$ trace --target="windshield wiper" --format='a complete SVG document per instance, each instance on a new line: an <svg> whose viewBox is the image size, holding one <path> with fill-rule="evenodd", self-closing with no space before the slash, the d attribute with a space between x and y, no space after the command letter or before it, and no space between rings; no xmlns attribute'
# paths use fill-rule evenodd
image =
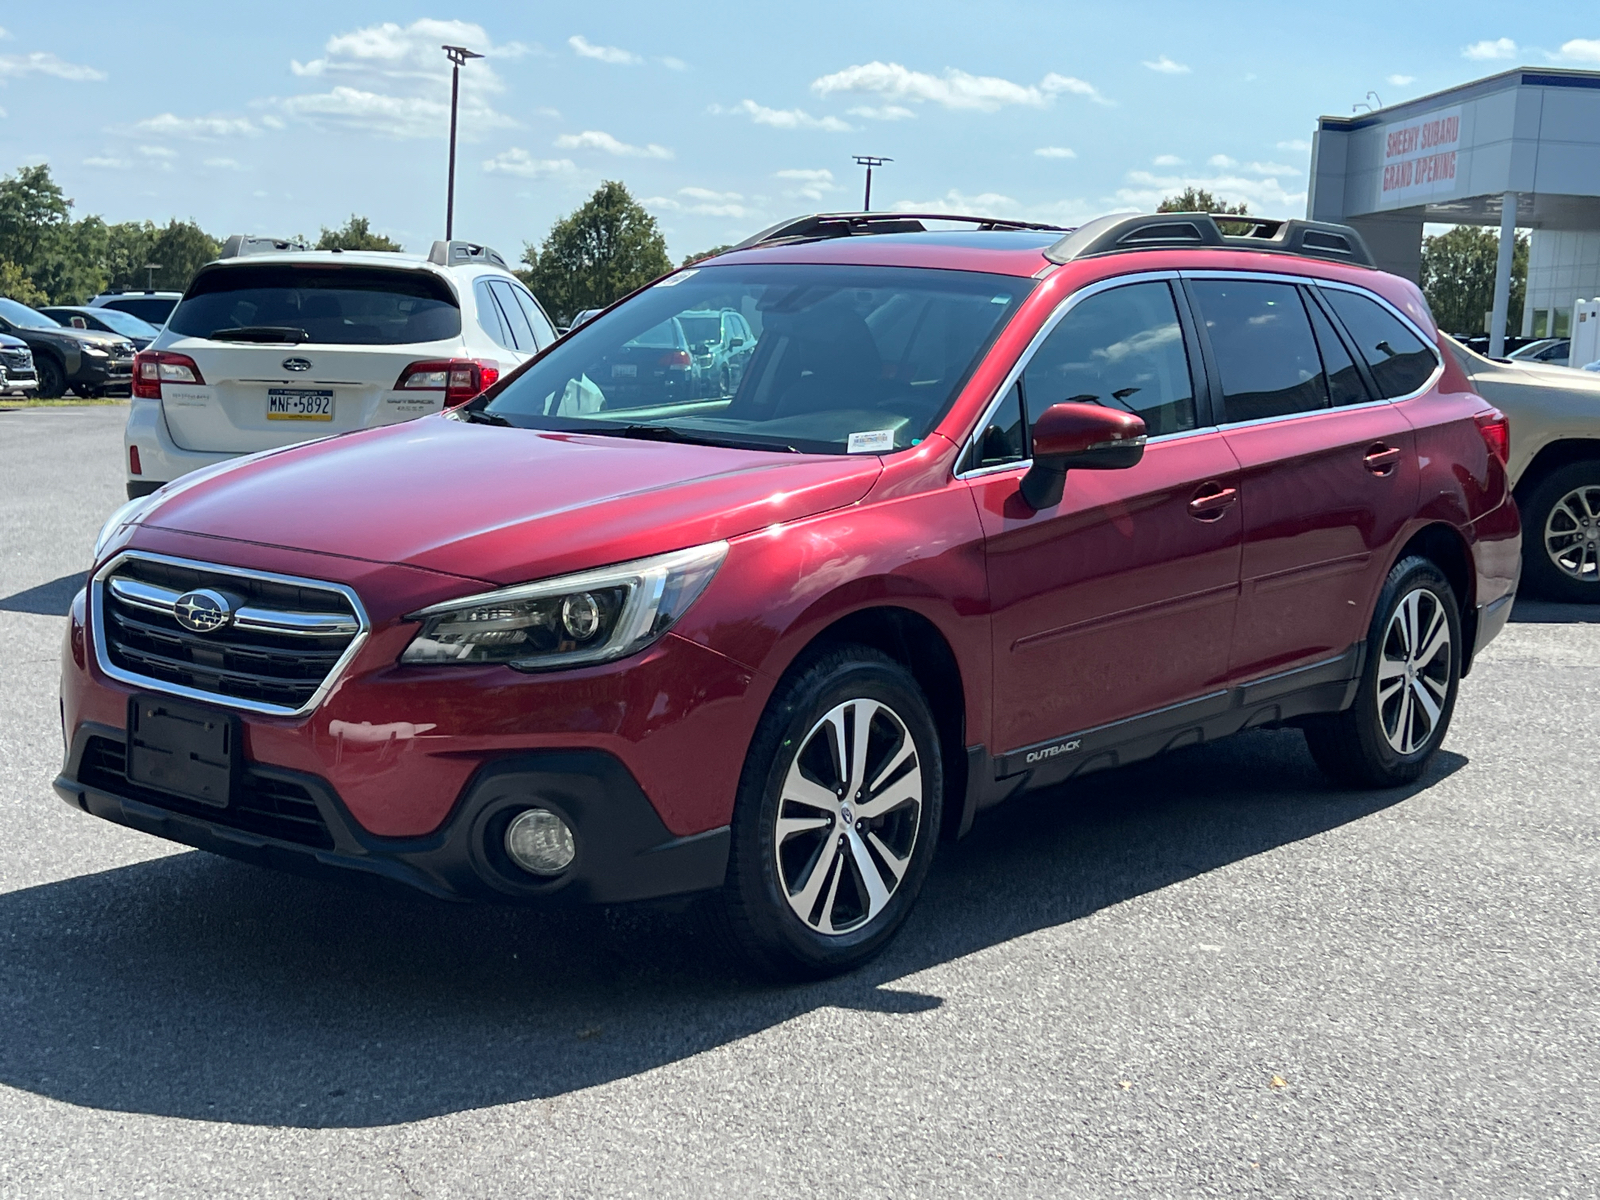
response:
<svg viewBox="0 0 1600 1200"><path fill-rule="evenodd" d="M624 426L604 427L580 431L635 439L732 448L794 453L800 453L795 447L790 445L731 439L718 438L702 434L689 433L675 427L646 424L632 424Z"/></svg>
<svg viewBox="0 0 1600 1200"><path fill-rule="evenodd" d="M309 340L308 331L297 327L263 325L259 326L231 327L214 330L206 336L212 340L269 343L295 344Z"/></svg>
<svg viewBox="0 0 1600 1200"><path fill-rule="evenodd" d="M503 416L467 407L458 409L452 414L456 419L468 422L504 427L515 427L513 423Z"/></svg>

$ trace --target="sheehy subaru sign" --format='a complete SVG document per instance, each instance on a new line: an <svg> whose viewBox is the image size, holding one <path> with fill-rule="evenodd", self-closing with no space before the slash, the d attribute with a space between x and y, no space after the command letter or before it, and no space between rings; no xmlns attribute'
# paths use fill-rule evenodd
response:
<svg viewBox="0 0 1600 1200"><path fill-rule="evenodd" d="M1459 157L1462 109L1458 106L1387 125L1382 130L1383 161L1376 207L1384 209L1457 194Z"/></svg>

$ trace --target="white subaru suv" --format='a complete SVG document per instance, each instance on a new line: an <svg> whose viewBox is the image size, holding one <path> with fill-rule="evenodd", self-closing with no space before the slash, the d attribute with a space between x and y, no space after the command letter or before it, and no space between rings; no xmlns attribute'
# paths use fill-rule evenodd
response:
<svg viewBox="0 0 1600 1200"><path fill-rule="evenodd" d="M465 241L435 242L427 257L388 252L315 251L281 240L230 236L219 259L200 268L159 335L136 359L124 455L129 499L144 495L190 471L233 457L332 434L401 422L464 402L553 342L558 334L542 308L494 250Z"/></svg>

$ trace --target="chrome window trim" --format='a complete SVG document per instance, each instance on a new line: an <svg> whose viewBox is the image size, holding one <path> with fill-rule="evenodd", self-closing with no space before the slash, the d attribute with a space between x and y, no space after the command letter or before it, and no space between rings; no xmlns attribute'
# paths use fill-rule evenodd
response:
<svg viewBox="0 0 1600 1200"><path fill-rule="evenodd" d="M966 479L1032 464L1031 459L960 470L959 465L967 456L1010 390L1021 376L1042 344L1071 310L1085 299L1120 286L1146 282L1179 280L1182 272L1175 270L1161 270L1121 275L1089 284L1064 298L1046 319L1005 377L960 445L952 473L954 479ZM1186 430L1149 439L1148 444L1202 432L1209 426ZM1194 397L1198 414L1198 397Z"/></svg>
<svg viewBox="0 0 1600 1200"><path fill-rule="evenodd" d="M1381 295L1355 284L1319 277L1230 269L1184 269L1175 273L1187 280L1224 279L1287 283L1346 291L1374 301L1410 330L1435 358L1435 367L1422 386L1401 396L1371 400L1362 404L1333 406L1241 422L1224 422L1221 427L1229 429L1327 412L1355 410L1379 404L1395 404L1415 399L1431 391L1443 374L1444 364L1436 339L1427 334L1409 317Z"/></svg>
<svg viewBox="0 0 1600 1200"><path fill-rule="evenodd" d="M357 593L347 586L337 583L127 549L110 559L91 579L90 616L97 665L104 674L117 682L147 690L261 715L279 717L301 717L314 711L348 668L371 633L370 619ZM115 666L109 659L105 635L104 599L105 581L120 565L130 560L146 561L220 574L237 576L338 594L350 604L360 626L349 645L305 703L296 708L228 696L144 676Z"/></svg>

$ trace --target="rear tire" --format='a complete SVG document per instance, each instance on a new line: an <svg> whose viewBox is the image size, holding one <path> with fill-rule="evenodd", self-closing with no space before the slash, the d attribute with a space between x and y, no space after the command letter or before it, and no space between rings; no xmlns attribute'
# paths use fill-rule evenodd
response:
<svg viewBox="0 0 1600 1200"><path fill-rule="evenodd" d="M1381 592L1367 640L1365 662L1354 704L1342 713L1313 718L1303 725L1308 746L1319 767L1337 783L1359 788L1401 787L1419 778L1447 732L1457 693L1463 649L1458 602L1449 583L1434 562L1412 555L1394 566Z"/></svg>
<svg viewBox="0 0 1600 1200"><path fill-rule="evenodd" d="M725 929L744 958L763 975L783 979L820 978L851 970L875 956L895 935L916 900L937 845L943 797L943 773L938 734L930 708L913 678L902 666L873 648L852 645L827 652L780 687L757 728L741 779L732 824L732 848L720 907Z"/></svg>
<svg viewBox="0 0 1600 1200"><path fill-rule="evenodd" d="M64 395L66 388L65 374L61 366L48 356L40 354L35 362L38 384L36 394L39 399L59 399Z"/></svg>
<svg viewBox="0 0 1600 1200"><path fill-rule="evenodd" d="M1550 600L1580 603L1600 603L1600 461L1579 461L1554 470L1534 487L1521 507L1524 541L1524 583L1527 590Z"/></svg>

